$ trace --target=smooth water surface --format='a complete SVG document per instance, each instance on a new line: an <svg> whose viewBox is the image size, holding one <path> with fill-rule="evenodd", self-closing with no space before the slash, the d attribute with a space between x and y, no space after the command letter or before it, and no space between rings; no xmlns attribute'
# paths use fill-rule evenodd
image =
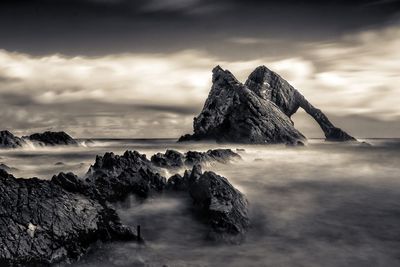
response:
<svg viewBox="0 0 400 267"><path fill-rule="evenodd" d="M94 162L96 155L109 151L120 154L127 150L136 150L149 156L157 152L164 152L168 148L185 152L189 150L204 151L211 148L226 147L235 150L239 148L246 150L239 152L244 160L225 165L214 165L207 168L228 178L230 182L247 196L251 209L250 215L251 227L244 242L240 245L214 244L203 239L208 228L196 220L191 214L186 195L166 195L154 196L144 201L139 201L132 197L121 203L115 204L123 222L133 227L140 224L147 245L141 246L131 242L99 244L76 265L83 266L308 266L400 266L400 139L375 139L365 140L373 146L364 146L324 142L320 140L311 140L306 147L224 145L210 144L178 144L172 139L147 140L96 140L88 147L34 148L0 151L0 162L14 168L11 172L18 177L39 177L47 180L60 171L71 171L82 176Z"/></svg>

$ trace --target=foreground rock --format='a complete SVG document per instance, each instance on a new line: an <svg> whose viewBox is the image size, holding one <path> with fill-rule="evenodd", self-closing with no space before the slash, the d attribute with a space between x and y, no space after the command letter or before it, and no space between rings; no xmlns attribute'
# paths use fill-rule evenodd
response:
<svg viewBox="0 0 400 267"><path fill-rule="evenodd" d="M206 152L198 152L194 151L183 154L176 151L170 150L163 154L164 158L157 154L149 161L146 156L135 151L127 151L121 156L106 152L103 156L97 156L95 164L91 166L84 180L71 173L62 173L53 177L52 181L70 192L79 192L90 198L102 201L119 201L124 199L127 195L132 194L144 198L148 197L150 193L155 193L181 191L186 192L192 197L197 216L210 226L209 238L237 243L241 240L248 226L247 203L245 197L228 182L226 178L217 175L211 172L202 173L200 164L212 160L224 163L233 158L237 159L238 155L230 150L210 150ZM195 164L192 171L186 171L184 176L177 174L171 177L168 181L158 173L163 170L158 166L166 168L178 166L187 166ZM159 158L163 159L162 165Z"/></svg>
<svg viewBox="0 0 400 267"><path fill-rule="evenodd" d="M24 265L49 264L64 261L71 261L80 257L88 248L91 244L99 240L103 241L114 240L137 240L136 235L128 228L121 224L115 211L95 200L81 194L70 192L64 189L55 182L36 179L17 179L2 170L0 170L0 253L0 266L17 265Z"/></svg>
<svg viewBox="0 0 400 267"><path fill-rule="evenodd" d="M28 179L17 179L0 168L0 265L36 265L51 264L63 261L70 262L77 259L86 252L90 245L98 241L121 240L129 240L142 241L130 229L120 223L119 218L114 210L107 206L107 201L123 200L129 193L142 197L147 197L150 192L165 192L184 191L192 198L196 215L210 227L209 238L238 243L242 238L249 224L247 213L247 202L243 195L224 178L212 172L202 173L200 165L195 165L192 171L186 171L184 177L177 174L170 178L167 185L166 179L159 174L160 169L143 155L135 151L127 151L121 156L110 153L96 157L96 161L90 168L85 177L81 178L71 173L59 173L50 180ZM211 159L223 161L230 157L236 157L235 152L223 150L202 152L191 152L186 154L185 160L191 159L190 164Z"/></svg>
<svg viewBox="0 0 400 267"><path fill-rule="evenodd" d="M249 77L243 86L230 72L217 66L213 71L213 83L210 93L200 114L193 120L194 135L184 135L178 141L216 140L220 142L251 143L263 144L268 143L283 143L292 145L303 144L307 139L294 127L290 117L301 107L317 121L323 130L328 141L354 141L355 139L340 129L334 126L322 112L311 105L302 95L280 76L263 66L256 69Z"/></svg>
<svg viewBox="0 0 400 267"><path fill-rule="evenodd" d="M15 136L10 132L6 130L4 131L0 131L0 148L16 148L21 147L25 144L24 140L16 136Z"/></svg>
<svg viewBox="0 0 400 267"><path fill-rule="evenodd" d="M241 159L240 155L234 152L230 149L215 149L213 150L209 150L205 152L189 151L184 154L174 150L167 150L165 154L161 153L157 153L151 157L151 161L155 166L165 168L177 168L188 167L190 168L197 164L203 165L210 164L214 163L214 162L226 164L233 160L237 160Z"/></svg>
<svg viewBox="0 0 400 267"><path fill-rule="evenodd" d="M242 193L233 187L227 179L212 172L202 172L200 165L195 165L191 171L186 171L184 176L176 175L172 176L168 182L168 188L173 190L188 191L192 199L197 216L207 223L211 228L208 237L214 240L219 240L233 242L239 242L243 239L249 225L248 208L248 202Z"/></svg>
<svg viewBox="0 0 400 267"><path fill-rule="evenodd" d="M53 132L47 131L43 133L36 133L24 138L28 139L33 142L36 142L41 145L47 146L66 145L78 145L78 142L71 137L71 136L64 132Z"/></svg>
<svg viewBox="0 0 400 267"><path fill-rule="evenodd" d="M162 191L166 184L166 179L158 173L161 171L152 164L146 157L146 155L141 154L136 151L126 151L122 156L116 155L113 153L105 153L104 156L97 156L95 164L91 166L86 176L86 182L92 187L96 188L100 196L105 199L111 201L121 200L129 194L133 193L141 197L147 197L151 191Z"/></svg>

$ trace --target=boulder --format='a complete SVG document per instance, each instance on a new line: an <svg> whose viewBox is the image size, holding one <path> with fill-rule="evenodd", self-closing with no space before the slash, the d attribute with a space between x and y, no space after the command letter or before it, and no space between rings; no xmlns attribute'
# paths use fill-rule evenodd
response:
<svg viewBox="0 0 400 267"><path fill-rule="evenodd" d="M163 154L164 153L158 153L152 156L151 158L151 162L156 166L164 168L180 168L184 166L184 160L185 156L181 153L175 150L165 150L167 151Z"/></svg>
<svg viewBox="0 0 400 267"><path fill-rule="evenodd" d="M194 204L197 213L206 223L210 225L211 229L208 235L210 239L236 242L240 242L243 238L249 225L248 208L248 202L244 195L232 186L226 178L218 175L213 172L209 171L202 173L198 166L195 166L189 177L189 192Z"/></svg>
<svg viewBox="0 0 400 267"><path fill-rule="evenodd" d="M240 160L241 156L230 149L215 149L213 150L209 150L205 152L189 151L186 153L185 158L185 165L189 167L192 167L197 164L204 165L204 164L216 162L224 164L231 162L233 160Z"/></svg>
<svg viewBox="0 0 400 267"><path fill-rule="evenodd" d="M194 212L198 218L210 226L210 230L208 234L208 238L219 241L238 243L242 241L249 226L248 207L248 202L244 195L232 186L227 179L212 172L202 172L201 165L195 165L191 171L187 169L183 177L178 174L171 177L168 181L167 189L171 190L188 192L193 202Z"/></svg>
<svg viewBox="0 0 400 267"><path fill-rule="evenodd" d="M137 151L126 151L122 156L116 155L112 152L103 154L105 156L97 156L95 164L91 166L86 176L85 182L92 188L92 192L96 192L100 198L110 201L114 201L121 200L131 193L135 194L141 197L147 197L151 191L162 191L166 184L166 179L158 173L161 170L154 166L146 157L146 155L138 153Z"/></svg>
<svg viewBox="0 0 400 267"><path fill-rule="evenodd" d="M43 133L36 133L29 136L27 136L23 137L23 138L39 144L45 146L67 145L78 145L78 142L71 137L71 136L64 132L55 132L47 131Z"/></svg>
<svg viewBox="0 0 400 267"><path fill-rule="evenodd" d="M45 180L40 180L36 178L26 179L17 179L3 170L0 170L0 262L0 266L17 265L46 265L64 261L69 262L79 258L82 254L86 252L90 245L99 240L103 241L116 240L137 240L137 236L127 227L121 224L118 216L115 211L104 204L78 193L66 190L53 181Z"/></svg>
<svg viewBox="0 0 400 267"><path fill-rule="evenodd" d="M16 148L21 147L25 144L24 140L14 135L10 132L6 130L2 131L0 131L0 148Z"/></svg>
<svg viewBox="0 0 400 267"><path fill-rule="evenodd" d="M190 168L197 164L205 165L206 164L211 164L216 162L226 164L233 160L237 160L241 159L240 155L234 152L230 149L211 149L206 152L189 151L184 154L174 150L167 150L165 154L161 153L158 153L152 156L151 159L152 164L158 167L172 169L176 169L184 167L188 167Z"/></svg>

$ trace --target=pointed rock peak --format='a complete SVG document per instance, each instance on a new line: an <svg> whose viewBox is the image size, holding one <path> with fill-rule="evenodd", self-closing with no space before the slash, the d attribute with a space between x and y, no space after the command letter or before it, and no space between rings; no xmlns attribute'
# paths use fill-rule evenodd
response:
<svg viewBox="0 0 400 267"><path fill-rule="evenodd" d="M213 73L216 74L214 73L224 72L224 70L220 67L222 66L218 65L214 67L212 71L212 73Z"/></svg>
<svg viewBox="0 0 400 267"><path fill-rule="evenodd" d="M266 80L264 79L271 79L271 77L277 77L281 78L280 76L273 71L267 68L267 67L263 65L258 67L250 74L246 83L247 84L251 81L255 83L262 83Z"/></svg>
<svg viewBox="0 0 400 267"><path fill-rule="evenodd" d="M6 130L2 130L1 132L0 130L0 135L3 136L14 136L10 131Z"/></svg>
<svg viewBox="0 0 400 267"><path fill-rule="evenodd" d="M213 83L215 83L218 79L222 79L228 82L239 83L239 82L236 78L229 70L225 70L220 67L218 64L213 70Z"/></svg>

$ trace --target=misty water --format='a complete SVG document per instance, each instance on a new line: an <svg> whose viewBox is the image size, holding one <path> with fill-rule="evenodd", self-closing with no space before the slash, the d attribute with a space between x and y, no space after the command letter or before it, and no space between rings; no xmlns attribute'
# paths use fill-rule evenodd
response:
<svg viewBox="0 0 400 267"><path fill-rule="evenodd" d="M365 140L373 146L364 146L323 142L322 140L310 140L306 147L222 145L212 144L178 144L172 139L151 140L97 140L89 146L54 148L29 148L0 151L0 162L14 168L10 172L19 177L36 177L47 179L61 171L71 171L82 176L94 161L96 155L109 151L120 154L127 150L136 150L149 156L172 148L184 153L189 150L204 151L211 148L245 149L239 153L244 160L225 165L213 165L205 168L224 176L249 199L251 226L242 244L215 244L204 239L207 228L192 216L186 195L154 195L145 201L130 197L124 202L114 204L123 222L133 228L140 224L146 244L141 246L133 242L116 242L96 245L75 265L80 266L313 266L400 266L400 139L375 139Z"/></svg>

